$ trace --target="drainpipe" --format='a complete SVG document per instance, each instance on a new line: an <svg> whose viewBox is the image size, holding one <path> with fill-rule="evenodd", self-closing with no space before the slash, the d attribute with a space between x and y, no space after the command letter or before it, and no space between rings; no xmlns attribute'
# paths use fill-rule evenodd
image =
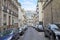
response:
<svg viewBox="0 0 60 40"><path fill-rule="evenodd" d="M52 6L52 1L51 3L51 22L53 25L53 17Z"/></svg>

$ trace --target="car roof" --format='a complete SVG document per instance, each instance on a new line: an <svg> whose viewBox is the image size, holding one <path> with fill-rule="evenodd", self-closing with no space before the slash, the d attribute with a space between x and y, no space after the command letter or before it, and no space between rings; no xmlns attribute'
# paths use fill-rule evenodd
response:
<svg viewBox="0 0 60 40"><path fill-rule="evenodd" d="M54 24L48 24L51 26L57 26Z"/></svg>
<svg viewBox="0 0 60 40"><path fill-rule="evenodd" d="M48 25L52 28L59 28L54 24L50 24Z"/></svg>

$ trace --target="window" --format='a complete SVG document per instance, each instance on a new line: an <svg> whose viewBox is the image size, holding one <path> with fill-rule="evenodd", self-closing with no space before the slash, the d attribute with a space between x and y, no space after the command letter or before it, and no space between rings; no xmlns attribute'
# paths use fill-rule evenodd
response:
<svg viewBox="0 0 60 40"><path fill-rule="evenodd" d="M11 10L9 10L9 14L11 14Z"/></svg>
<svg viewBox="0 0 60 40"><path fill-rule="evenodd" d="M9 9L5 6L4 5L3 11L7 13L7 9Z"/></svg>
<svg viewBox="0 0 60 40"><path fill-rule="evenodd" d="M51 29L49 25L48 24L48 29Z"/></svg>
<svg viewBox="0 0 60 40"><path fill-rule="evenodd" d="M6 25L6 14L3 15L4 18L3 21L4 19L3 24L4 25Z"/></svg>

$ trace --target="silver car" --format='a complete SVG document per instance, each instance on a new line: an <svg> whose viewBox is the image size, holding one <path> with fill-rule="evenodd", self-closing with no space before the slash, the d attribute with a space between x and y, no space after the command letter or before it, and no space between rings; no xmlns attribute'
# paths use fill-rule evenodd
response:
<svg viewBox="0 0 60 40"><path fill-rule="evenodd" d="M60 40L60 29L58 28L59 27L54 24L50 24L46 27L45 32L45 36L49 37L51 39L56 40Z"/></svg>

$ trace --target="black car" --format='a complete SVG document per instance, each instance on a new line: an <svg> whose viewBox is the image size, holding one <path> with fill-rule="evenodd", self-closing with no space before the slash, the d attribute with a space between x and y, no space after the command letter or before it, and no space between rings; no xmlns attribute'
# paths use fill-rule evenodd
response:
<svg viewBox="0 0 60 40"><path fill-rule="evenodd" d="M24 31L22 27L20 28L19 29L19 34L21 37L24 33Z"/></svg>
<svg viewBox="0 0 60 40"><path fill-rule="evenodd" d="M59 27L54 24L49 24L49 25L45 27L45 37L48 37L53 40L60 40L60 29L58 28Z"/></svg>
<svg viewBox="0 0 60 40"><path fill-rule="evenodd" d="M23 26L25 27L20 27L19 30L19 35L22 36L28 28L27 26Z"/></svg>

